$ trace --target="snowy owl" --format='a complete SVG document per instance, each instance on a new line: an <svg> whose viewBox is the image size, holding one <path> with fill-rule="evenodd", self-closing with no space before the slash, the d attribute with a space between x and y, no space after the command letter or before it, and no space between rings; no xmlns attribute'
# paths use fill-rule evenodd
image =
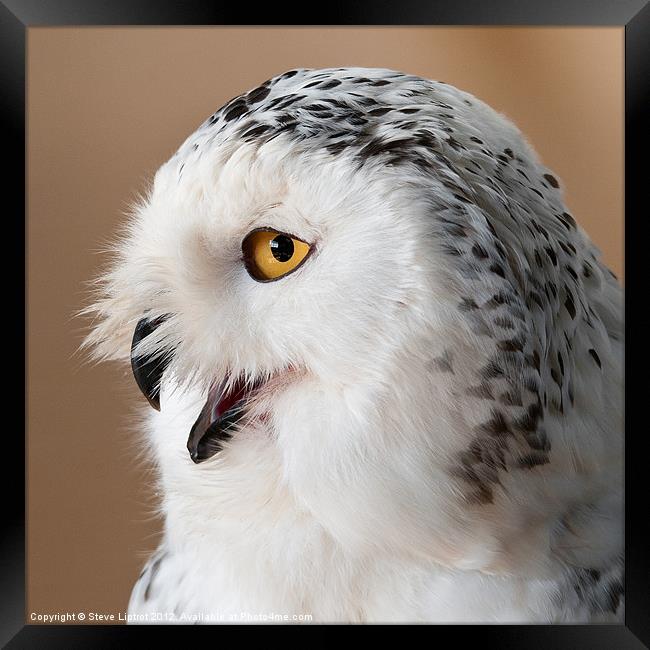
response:
<svg viewBox="0 0 650 650"><path fill-rule="evenodd" d="M563 202L560 184L510 122L474 96L445 83L384 69L291 69L236 98L211 115L158 171L147 194L135 207L90 309L96 320L87 341L97 358L127 361L144 396L142 437L156 466L164 531L160 546L146 564L131 594L128 619L134 622L335 621L358 622L580 622L621 620L623 609L622 481L623 375L622 289Z"/></svg>

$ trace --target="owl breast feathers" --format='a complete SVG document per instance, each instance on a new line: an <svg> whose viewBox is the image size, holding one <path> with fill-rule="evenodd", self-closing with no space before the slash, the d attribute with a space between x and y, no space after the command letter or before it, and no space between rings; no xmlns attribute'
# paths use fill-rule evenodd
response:
<svg viewBox="0 0 650 650"><path fill-rule="evenodd" d="M151 612L172 612L176 622L251 621L268 612L298 620L331 621L545 622L622 620L622 506L623 340L621 287L563 202L561 183L540 161L515 127L480 100L447 84L382 69L291 70L234 99L210 116L157 172L152 186L135 208L91 307L97 321L88 339L97 357L127 361L151 406L141 435L158 470L164 538L133 589L129 613L144 623Z"/></svg>

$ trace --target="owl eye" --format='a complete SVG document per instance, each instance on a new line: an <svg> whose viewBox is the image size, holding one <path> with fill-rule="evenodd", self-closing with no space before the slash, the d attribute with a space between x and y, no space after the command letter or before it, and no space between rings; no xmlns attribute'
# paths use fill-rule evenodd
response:
<svg viewBox="0 0 650 650"><path fill-rule="evenodd" d="M294 271L305 261L312 249L311 245L293 236L270 229L263 228L254 230L247 235L242 243L243 258L247 271L252 278L260 282L267 282L279 279Z"/></svg>

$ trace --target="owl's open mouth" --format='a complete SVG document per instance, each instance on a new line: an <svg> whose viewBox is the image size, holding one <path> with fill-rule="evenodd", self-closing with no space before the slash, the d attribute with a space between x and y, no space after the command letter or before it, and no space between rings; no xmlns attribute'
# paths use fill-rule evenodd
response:
<svg viewBox="0 0 650 650"><path fill-rule="evenodd" d="M296 369L292 364L280 371L268 377L247 382L243 374L232 381L232 375L227 375L222 381L213 383L208 392L207 400L191 430L187 443L187 448L194 463L200 463L212 457L221 450L223 441L231 438L234 427L245 415L252 398L264 385L268 391L274 391L291 379ZM152 356L148 354L136 353L142 340L149 336L166 320L167 316L162 316L154 319L142 318L137 324L132 341L131 350L131 361L133 373L138 386L153 408L160 411L160 383L168 362L168 357ZM264 413L257 416L264 420Z"/></svg>
<svg viewBox="0 0 650 650"><path fill-rule="evenodd" d="M222 449L222 442L230 438L232 434L232 429L244 415L246 404L265 381L246 382L243 377L239 377L235 382L230 383L226 380L210 388L206 402L191 430L187 444L187 448L194 463L200 463L210 458Z"/></svg>

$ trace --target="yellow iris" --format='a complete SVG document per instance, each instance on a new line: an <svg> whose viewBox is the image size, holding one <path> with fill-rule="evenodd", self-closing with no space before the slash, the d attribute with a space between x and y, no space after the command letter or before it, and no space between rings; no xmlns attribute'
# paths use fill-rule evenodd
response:
<svg viewBox="0 0 650 650"><path fill-rule="evenodd" d="M269 229L257 229L248 234L241 245L247 270L254 279L261 282L276 280L297 269L306 258L311 249L310 245L290 235Z"/></svg>

